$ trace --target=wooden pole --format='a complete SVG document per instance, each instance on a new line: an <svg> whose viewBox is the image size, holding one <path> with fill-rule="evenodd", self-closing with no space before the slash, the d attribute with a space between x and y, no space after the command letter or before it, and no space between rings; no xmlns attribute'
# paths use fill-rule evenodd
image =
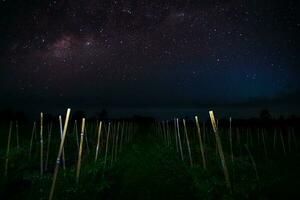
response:
<svg viewBox="0 0 300 200"><path fill-rule="evenodd" d="M232 139L232 119L230 116L229 121L230 121L229 136L230 150L231 157L231 161L234 162L233 150Z"/></svg>
<svg viewBox="0 0 300 200"><path fill-rule="evenodd" d="M36 121L35 123L34 121L33 126L30 142L29 153L29 157L31 157L32 148L34 135L36 134Z"/></svg>
<svg viewBox="0 0 300 200"><path fill-rule="evenodd" d="M266 159L268 158L267 151L266 143L265 142L264 130L263 128L261 132L262 138L263 146Z"/></svg>
<svg viewBox="0 0 300 200"><path fill-rule="evenodd" d="M17 147L18 151L20 147L19 144L19 128L18 121L16 121L16 139Z"/></svg>
<svg viewBox="0 0 300 200"><path fill-rule="evenodd" d="M174 131L175 135L174 133L175 138L176 150L177 154L179 150L178 147L178 143L177 132L177 128L175 127L177 127L176 123L176 119L174 117Z"/></svg>
<svg viewBox="0 0 300 200"><path fill-rule="evenodd" d="M88 137L88 133L87 129L88 131L87 127L88 125L86 122L85 129L85 138L87 150L88 155L90 151Z"/></svg>
<svg viewBox="0 0 300 200"><path fill-rule="evenodd" d="M117 122L118 126L117 124L116 138L115 150L114 153L115 151L114 161L118 160L117 159L118 149L119 137L120 123L121 122Z"/></svg>
<svg viewBox="0 0 300 200"><path fill-rule="evenodd" d="M96 163L98 156L99 149L100 143L101 132L102 126L102 121L100 121L98 128L97 144L96 148L95 161Z"/></svg>
<svg viewBox="0 0 300 200"><path fill-rule="evenodd" d="M62 119L61 115L59 115L59 119L60 131L60 138L62 141L63 134ZM64 148L63 146L62 153L62 158L63 168L65 171L65 157Z"/></svg>
<svg viewBox="0 0 300 200"><path fill-rule="evenodd" d="M247 144L245 144L245 147L248 153L253 167L255 171L257 181L258 179L259 181L259 178L256 165L255 161L249 149Z"/></svg>
<svg viewBox="0 0 300 200"><path fill-rule="evenodd" d="M120 145L119 152L121 152L122 151L123 141L124 127L125 122L123 120L122 124L121 133Z"/></svg>
<svg viewBox="0 0 300 200"><path fill-rule="evenodd" d="M179 123L179 122L178 118L176 118L177 131L178 137L179 146L182 162L184 159L182 147L180 134Z"/></svg>
<svg viewBox="0 0 300 200"><path fill-rule="evenodd" d="M74 125L75 132L76 138L76 142L78 150L79 148L79 142L78 137L78 133L77 120L75 120Z"/></svg>
<svg viewBox="0 0 300 200"><path fill-rule="evenodd" d="M63 132L63 136L61 140L59 149L57 159L55 168L53 178L50 192L49 196L49 200L52 200L53 198L55 186L58 172L60 163L60 160L64 144L66 134L68 126L69 119L71 110L69 107L67 110L67 112L64 127Z"/></svg>
<svg viewBox="0 0 300 200"><path fill-rule="evenodd" d="M40 116L40 175L43 176L43 114L41 111Z"/></svg>
<svg viewBox="0 0 300 200"><path fill-rule="evenodd" d="M47 148L46 157L45 166L45 170L49 169L48 168L49 153L50 151L51 138L52 126L52 121L51 123L48 127L48 133Z"/></svg>
<svg viewBox="0 0 300 200"><path fill-rule="evenodd" d="M5 170L4 174L6 178L7 177L8 171L9 154L10 150L11 136L11 135L13 123L11 120L10 123L8 137L7 148L6 155L5 166Z"/></svg>
<svg viewBox="0 0 300 200"><path fill-rule="evenodd" d="M85 118L83 118L82 121L81 132L80 137L80 141L79 150L77 164L76 177L76 181L78 184L79 180L80 170L81 166L82 150L84 136L85 130Z"/></svg>
<svg viewBox="0 0 300 200"><path fill-rule="evenodd" d="M231 193L231 185L228 171L226 163L225 158L223 151L221 142L218 130L215 119L213 111L209 111L209 113L213 129L214 132L217 145L220 158L222 165L225 178L226 183L228 188L230 191Z"/></svg>
<svg viewBox="0 0 300 200"><path fill-rule="evenodd" d="M284 141L283 137L282 132L278 133L280 134L280 137L282 145L284 155L286 155L286 150Z"/></svg>
<svg viewBox="0 0 300 200"><path fill-rule="evenodd" d="M186 123L185 119L183 119L184 131L187 145L188 149L190 164L192 166L193 166L193 162L192 158L190 145L188 136L187 132Z"/></svg>
<svg viewBox="0 0 300 200"><path fill-rule="evenodd" d="M107 134L106 143L105 157L104 160L104 170L106 166L106 164L108 151L108 147L110 132L111 124L109 121Z"/></svg>
<svg viewBox="0 0 300 200"><path fill-rule="evenodd" d="M203 145L202 138L200 130L200 125L198 119L198 118L196 115L195 118L197 129L199 141L201 154L202 156L202 162L204 170L208 169L206 167L206 162L204 149Z"/></svg>

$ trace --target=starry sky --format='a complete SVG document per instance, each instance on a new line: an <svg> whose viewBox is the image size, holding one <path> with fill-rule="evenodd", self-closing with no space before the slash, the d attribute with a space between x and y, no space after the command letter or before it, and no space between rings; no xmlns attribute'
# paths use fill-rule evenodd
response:
<svg viewBox="0 0 300 200"><path fill-rule="evenodd" d="M300 31L299 1L253 0L164 0L37 0L0 0L0 78L1 108L8 107L49 110L69 106L92 109L109 108L192 108L220 106L240 106L245 107L270 105L280 107L282 112L288 108L296 111L300 109L297 103L300 99L299 35Z"/></svg>

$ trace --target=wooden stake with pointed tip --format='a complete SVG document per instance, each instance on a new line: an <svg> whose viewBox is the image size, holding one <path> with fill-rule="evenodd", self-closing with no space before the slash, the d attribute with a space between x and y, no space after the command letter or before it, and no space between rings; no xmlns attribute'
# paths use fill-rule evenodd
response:
<svg viewBox="0 0 300 200"><path fill-rule="evenodd" d="M43 176L43 148L44 150L43 143L43 114L41 111L40 116L40 175Z"/></svg>
<svg viewBox="0 0 300 200"><path fill-rule="evenodd" d="M35 123L34 121L33 126L30 142L29 153L29 157L31 157L32 147L33 143L33 139L36 133L36 121Z"/></svg>
<svg viewBox="0 0 300 200"><path fill-rule="evenodd" d="M81 132L80 137L80 141L79 150L77 164L76 177L76 181L78 184L79 180L80 170L81 166L81 162L82 152L83 142L85 130L85 118L83 118L82 121Z"/></svg>
<svg viewBox="0 0 300 200"><path fill-rule="evenodd" d="M196 125L198 134L199 141L201 154L202 158L202 162L204 170L208 169L206 167L206 162L204 149L203 145L202 138L200 130L200 126L199 123L198 118L199 117L195 116Z"/></svg>
<svg viewBox="0 0 300 200"><path fill-rule="evenodd" d="M69 108L68 107L66 117L64 125L63 134L60 144L57 158L56 163L56 165L54 171L52 183L50 192L49 196L49 200L52 200L53 198L55 186L58 172L60 163L60 159L61 157L64 144L65 138L67 131L68 125L71 109Z"/></svg>
<svg viewBox="0 0 300 200"><path fill-rule="evenodd" d="M97 144L96 148L95 161L96 162L98 158L98 155L100 143L101 132L102 126L102 121L100 121L98 128Z"/></svg>
<svg viewBox="0 0 300 200"><path fill-rule="evenodd" d="M221 142L216 123L213 111L209 111L209 115L211 120L211 122L215 136L216 142L217 143L218 151L222 165L225 178L226 184L228 188L230 191L231 193L231 185L228 170L226 163L225 157L223 151Z"/></svg>
<svg viewBox="0 0 300 200"><path fill-rule="evenodd" d="M190 145L188 135L186 126L186 122L185 119L183 119L184 131L187 145L188 149L190 164L192 166L193 166L193 162L192 158Z"/></svg>
<svg viewBox="0 0 300 200"><path fill-rule="evenodd" d="M5 169L4 176L7 177L8 171L8 170L9 154L10 150L11 136L13 123L11 120L10 123L8 136L7 149L6 154L5 165Z"/></svg>

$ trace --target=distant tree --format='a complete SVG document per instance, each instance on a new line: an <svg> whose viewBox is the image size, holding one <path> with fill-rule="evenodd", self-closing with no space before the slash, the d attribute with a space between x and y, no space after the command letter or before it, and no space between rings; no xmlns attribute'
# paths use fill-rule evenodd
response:
<svg viewBox="0 0 300 200"><path fill-rule="evenodd" d="M261 109L260 115L260 119L264 121L267 121L271 119L272 117L268 109L263 109L262 111Z"/></svg>
<svg viewBox="0 0 300 200"><path fill-rule="evenodd" d="M108 116L108 112L104 109L102 109L101 112L97 112L96 114L96 118L99 119L106 119Z"/></svg>
<svg viewBox="0 0 300 200"><path fill-rule="evenodd" d="M78 110L79 111L75 111L72 116L72 119L75 120L80 120L85 117L86 117L86 115L84 111Z"/></svg>
<svg viewBox="0 0 300 200"><path fill-rule="evenodd" d="M45 113L44 116L44 121L47 122L51 122L52 120L52 122L57 118L53 118L55 117L50 113Z"/></svg>

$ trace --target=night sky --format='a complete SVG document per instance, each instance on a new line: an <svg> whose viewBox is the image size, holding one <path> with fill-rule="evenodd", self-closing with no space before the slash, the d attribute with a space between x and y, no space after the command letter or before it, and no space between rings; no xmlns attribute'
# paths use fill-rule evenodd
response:
<svg viewBox="0 0 300 200"><path fill-rule="evenodd" d="M230 112L231 107L252 108L270 106L279 112L299 112L300 91L299 40L300 30L299 1L229 0L225 1L215 0L204 1L190 0L183 1L175 0L117 0L113 1L105 0L0 0L0 109L10 107L19 109L53 111L71 106L79 109L98 110L104 108L109 110L118 109L125 109L128 114L134 114L134 109L154 109L158 112L164 109L188 109L211 108L223 106Z"/></svg>

